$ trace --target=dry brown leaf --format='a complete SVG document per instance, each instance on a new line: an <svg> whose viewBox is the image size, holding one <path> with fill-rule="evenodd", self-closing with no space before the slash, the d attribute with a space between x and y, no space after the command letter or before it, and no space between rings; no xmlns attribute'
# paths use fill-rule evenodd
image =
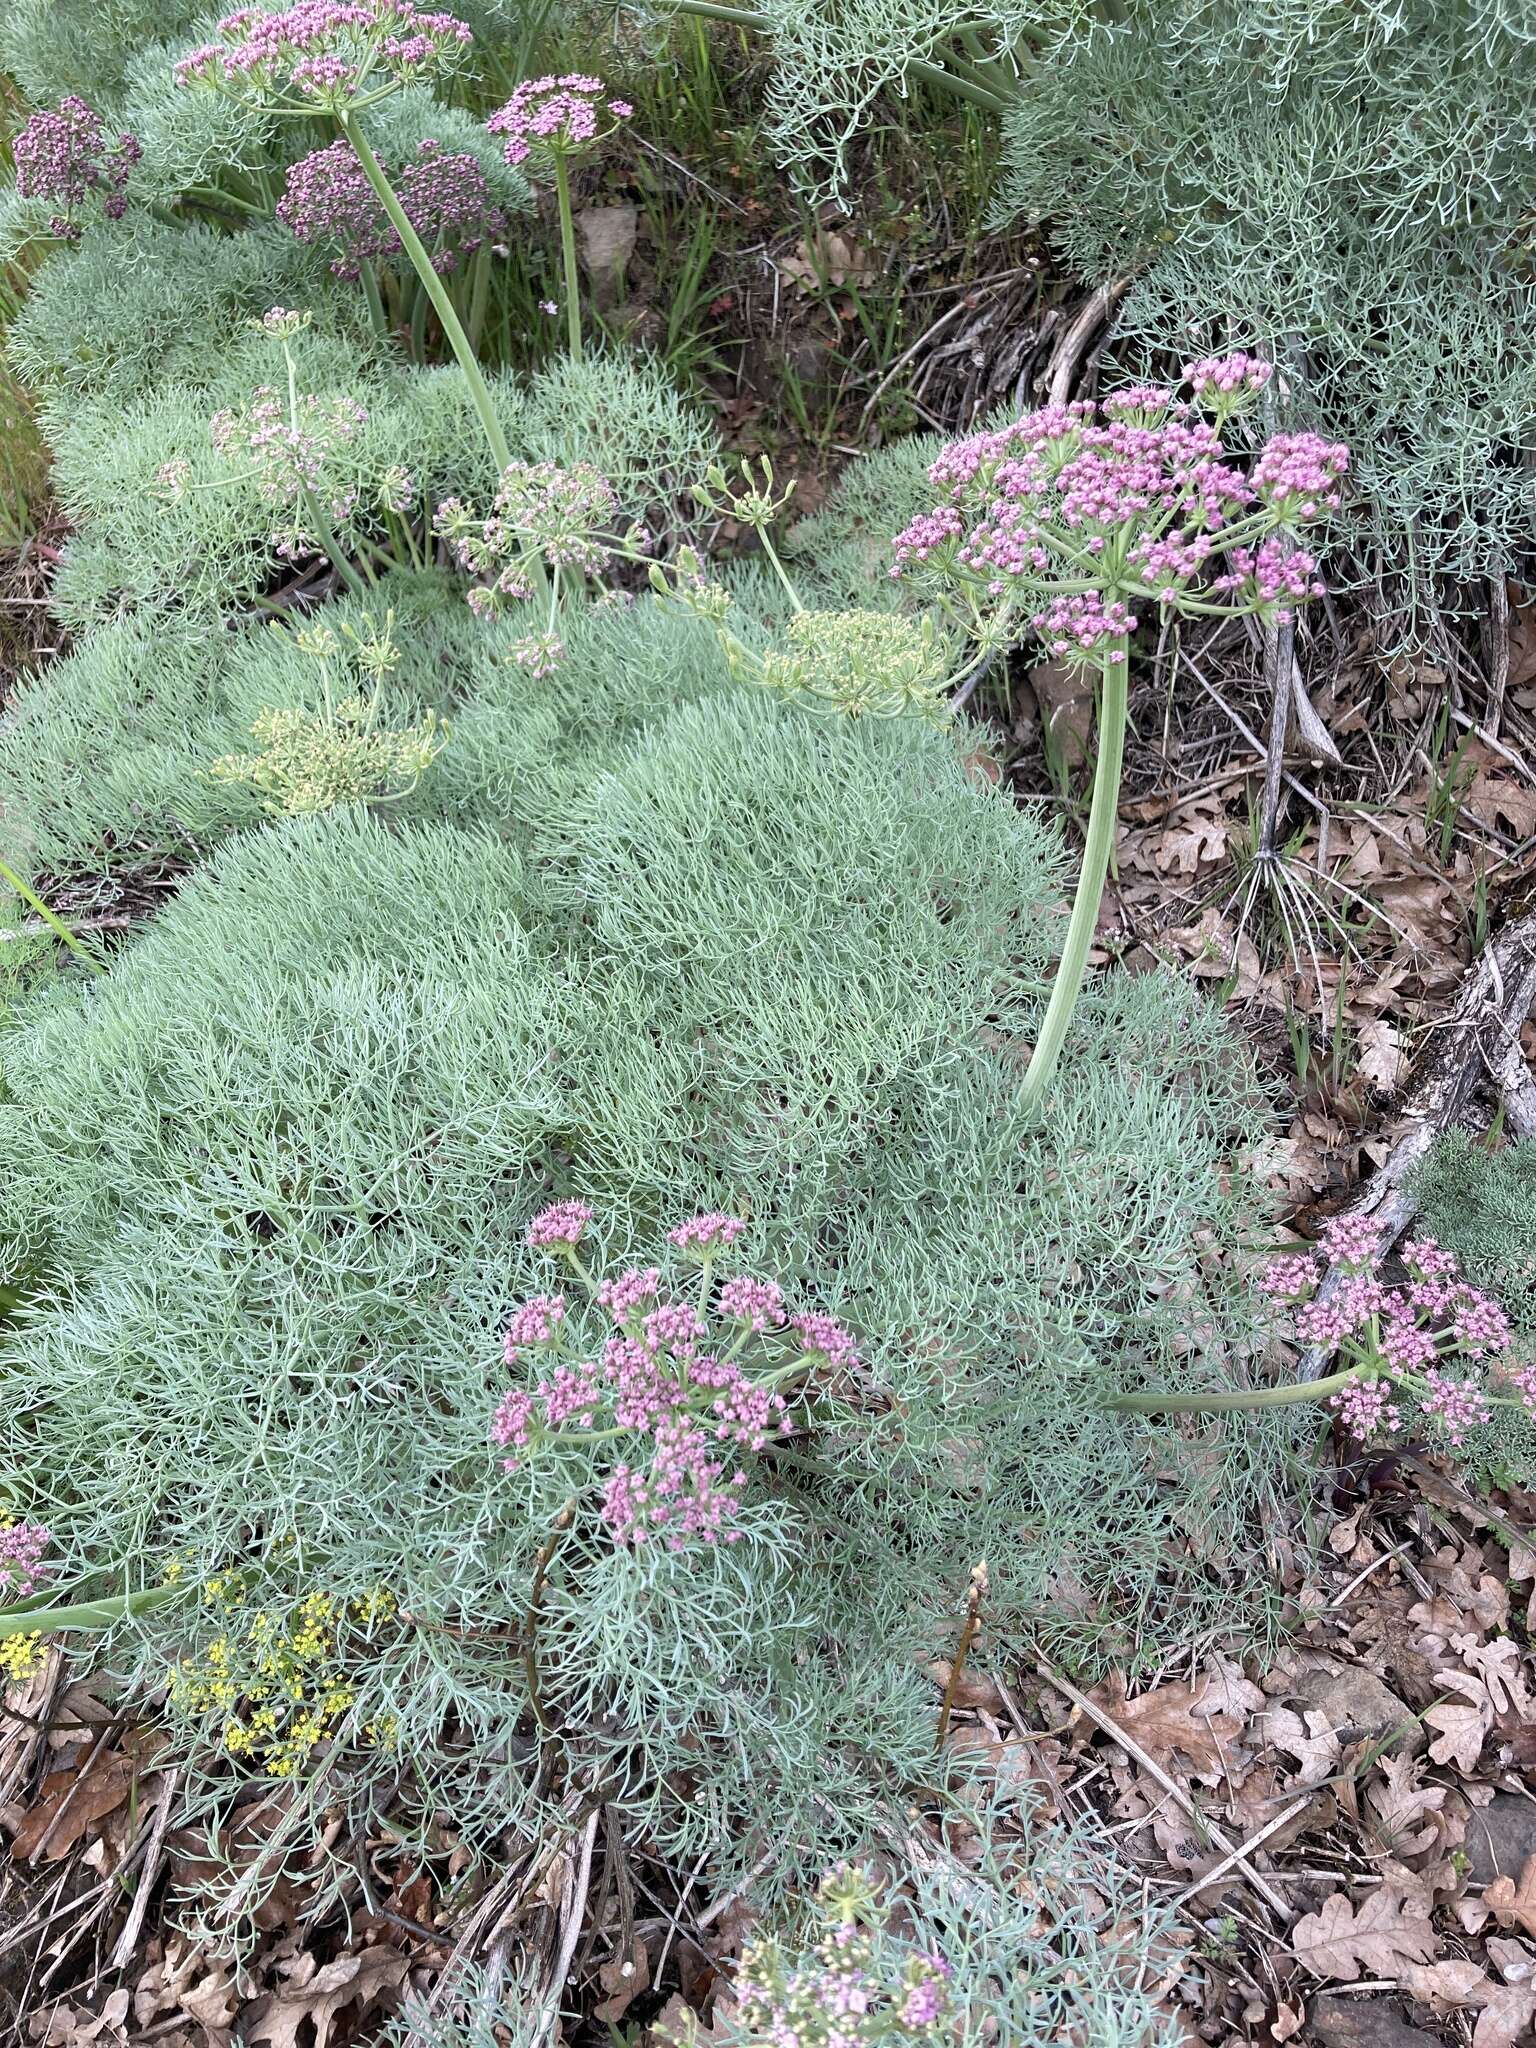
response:
<svg viewBox="0 0 1536 2048"><path fill-rule="evenodd" d="M612 205L586 208L577 214L575 223L580 237L581 259L599 300L611 302L617 294L623 271L635 247L638 218L637 209L632 205Z"/></svg>
<svg viewBox="0 0 1536 2048"><path fill-rule="evenodd" d="M1179 1757L1185 1759L1194 1776L1215 1781L1231 1761L1233 1746L1242 1731L1242 1723L1232 1716L1207 1710L1208 1680L1193 1686L1183 1681L1171 1681L1133 1699L1126 1696L1123 1674L1116 1674L1096 1687L1089 1697L1166 1769Z"/></svg>
<svg viewBox="0 0 1536 2048"><path fill-rule="evenodd" d="M1439 1843L1443 1830L1438 1821L1449 1793L1446 1786L1420 1784L1421 1761L1402 1753L1385 1756L1381 1777L1366 1788L1366 1806L1381 1844L1398 1859L1427 1853Z"/></svg>
<svg viewBox="0 0 1536 2048"><path fill-rule="evenodd" d="M1288 1790L1303 1790L1319 1783L1328 1776L1340 1757L1340 1743L1327 1712L1319 1709L1308 1710L1304 1716L1286 1708L1270 1708L1262 1725L1269 1740L1298 1762L1299 1769Z"/></svg>
<svg viewBox="0 0 1536 2048"><path fill-rule="evenodd" d="M594 2018L609 2024L623 2017L634 2000L649 1988L651 1975L649 1955L644 1942L638 1937L633 1938L628 1956L617 1955L598 1967L599 1984L607 1995L594 2008Z"/></svg>
<svg viewBox="0 0 1536 2048"><path fill-rule="evenodd" d="M1494 1718L1493 1705L1485 1685L1470 1673L1448 1672L1440 1674L1441 1685L1464 1696L1462 1701L1443 1701L1428 1709L1422 1717L1426 1725L1442 1731L1430 1745L1430 1758L1439 1763L1453 1762L1459 1770L1469 1775L1476 1770L1484 1740Z"/></svg>
<svg viewBox="0 0 1536 2048"><path fill-rule="evenodd" d="M1390 1096L1397 1093L1406 1074L1408 1064L1402 1033L1385 1019L1376 1018L1363 1021L1359 1027L1360 1054L1357 1064L1360 1075L1381 1094Z"/></svg>
<svg viewBox="0 0 1536 2048"><path fill-rule="evenodd" d="M127 1801L137 1768L132 1759L113 1749L99 1754L83 1768L73 1767L51 1773L43 1780L42 1795L20 1822L11 1845L11 1853L20 1860L58 1860L95 1824Z"/></svg>
<svg viewBox="0 0 1536 2048"><path fill-rule="evenodd" d="M1438 1940L1422 1905L1384 1882L1355 1909L1344 1891L1331 1894L1316 1913L1303 1916L1292 1931L1293 1953L1316 1976L1348 1982L1366 1976L1395 1975L1409 1965L1425 1962L1438 1949Z"/></svg>
<svg viewBox="0 0 1536 2048"><path fill-rule="evenodd" d="M1406 1968L1400 1981L1412 1996L1442 2013L1468 2008L1480 2011L1472 2039L1474 2048L1511 2048L1536 2014L1536 1992L1523 1984L1497 1985L1477 1963L1464 1959Z"/></svg>
<svg viewBox="0 0 1536 2048"><path fill-rule="evenodd" d="M1480 823L1505 830L1522 842L1536 833L1536 790L1528 784L1509 775L1494 776L1482 769L1469 784L1462 799L1463 805Z"/></svg>
<svg viewBox="0 0 1536 2048"><path fill-rule="evenodd" d="M1505 1874L1498 1876L1484 1890L1483 1903L1495 1913L1501 1926L1518 1925L1527 1934L1536 1937L1536 1855L1525 1859L1518 1881Z"/></svg>
<svg viewBox="0 0 1536 2048"><path fill-rule="evenodd" d="M409 1958L389 1949L376 1947L341 1955L328 1964L317 1966L313 1957L304 1953L295 1958L284 1989L267 1995L246 2034L249 2048L300 2048L301 2032L308 2026L313 2032L304 2036L305 2048L328 2048L338 2015L354 2006L364 2013L388 2000L392 2003L409 1970Z"/></svg>
<svg viewBox="0 0 1536 2048"><path fill-rule="evenodd" d="M793 255L780 259L780 272L808 292L827 285L838 288L851 281L856 285L866 285L875 275L873 260L865 249L851 236L833 230L818 229L813 237L799 241Z"/></svg>
<svg viewBox="0 0 1536 2048"><path fill-rule="evenodd" d="M1519 1644L1509 1637L1486 1643L1470 1636L1456 1636L1450 1644L1486 1687L1496 1716L1512 1715L1523 1720L1529 1717L1536 1704L1526 1684L1521 1667L1523 1653Z"/></svg>

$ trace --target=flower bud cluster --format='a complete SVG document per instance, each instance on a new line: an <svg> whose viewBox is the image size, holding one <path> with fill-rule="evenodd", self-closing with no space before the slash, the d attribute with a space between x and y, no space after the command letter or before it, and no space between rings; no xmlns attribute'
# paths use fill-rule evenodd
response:
<svg viewBox="0 0 1536 2048"><path fill-rule="evenodd" d="M672 1550L739 1539L736 1522L749 1477L741 1461L794 1433L786 1387L803 1391L817 1376L858 1370L855 1340L837 1320L815 1311L791 1313L778 1283L737 1271L715 1284L714 1263L746 1229L743 1220L714 1211L685 1220L666 1235L671 1252L657 1265L630 1268L593 1283L578 1253L593 1218L588 1205L565 1200L539 1213L527 1228L530 1246L560 1254L607 1332L598 1336L564 1291L535 1294L513 1311L505 1338L505 1360L525 1378L500 1400L490 1434L510 1471L551 1443L613 1442L625 1451L599 1482L598 1515L616 1545L637 1547L655 1541ZM687 1292L667 1274L673 1252L683 1253L699 1267Z"/></svg>
<svg viewBox="0 0 1536 2048"><path fill-rule="evenodd" d="M613 549L601 535L613 525L619 503L609 481L591 464L514 461L503 471L490 515L480 520L456 497L438 505L435 526L461 566L481 580L467 593L470 606L480 617L497 618L507 605L523 602L533 596L535 563L553 570L557 586L564 571L587 577L599 577L611 562ZM538 677L553 672L564 652L551 621L548 631L520 639L508 649L508 658Z"/></svg>
<svg viewBox="0 0 1536 2048"><path fill-rule="evenodd" d="M194 50L174 66L177 83L204 83L265 111L283 113L344 112L364 99L381 97L401 85L447 71L458 63L472 40L468 27L449 13L421 11L409 0L300 0L285 9L241 8L217 23L220 40Z"/></svg>
<svg viewBox="0 0 1536 2048"><path fill-rule="evenodd" d="M1337 509L1349 452L1310 434L1274 436L1246 473L1219 438L1222 421L1252 403L1269 374L1267 365L1240 354L1185 366L1195 406L1167 387L1134 386L1102 401L1050 405L1000 429L973 434L945 449L929 471L941 501L916 516L895 539L893 576L915 580L951 609L956 596L969 607L976 635L1001 612L1021 618L1057 658L1124 661L1123 643L1149 613L1195 607L1283 618L1320 589L1315 555L1299 543L1294 528Z"/></svg>
<svg viewBox="0 0 1536 2048"><path fill-rule="evenodd" d="M1343 1218L1325 1225L1317 1252L1272 1259L1259 1285L1271 1298L1293 1306L1296 1339L1337 1358L1339 1369L1354 1371L1351 1379L1328 1402L1353 1437L1362 1442L1399 1430L1413 1407L1454 1446L1490 1418L1494 1401L1520 1406L1536 1418L1536 1367L1518 1364L1510 1355L1512 1331L1500 1303L1462 1278L1456 1258L1431 1238L1408 1241L1401 1252L1406 1277L1393 1285L1384 1280L1380 1229L1367 1218ZM1328 1267L1333 1269L1326 1292L1321 1285Z"/></svg>
<svg viewBox="0 0 1536 2048"><path fill-rule="evenodd" d="M41 1561L50 1541L50 1532L41 1525L0 1515L0 1609L33 1596L47 1580L48 1571ZM46 1646L41 1631L26 1631L0 1638L0 1692L7 1686L24 1684L43 1664Z"/></svg>
<svg viewBox="0 0 1536 2048"><path fill-rule="evenodd" d="M329 266L340 279L357 279L364 263L399 254L403 246L353 148L344 138L306 156L290 167L276 214L301 242L333 244L340 250ZM506 216L491 199L484 171L471 154L445 151L438 141L425 139L414 155L392 172L389 163L380 163L396 192L405 215L431 253L433 268L447 275L486 241L506 234Z"/></svg>
<svg viewBox="0 0 1536 2048"><path fill-rule="evenodd" d="M14 141L13 150L17 191L21 197L49 200L63 209L50 220L50 232L59 239L77 240L82 230L77 214L93 195L100 196L106 217L120 219L126 209L126 187L130 173L142 156L141 144L133 134L122 131L112 145L106 141L102 119L85 101L74 95L63 98L56 110L32 114Z"/></svg>

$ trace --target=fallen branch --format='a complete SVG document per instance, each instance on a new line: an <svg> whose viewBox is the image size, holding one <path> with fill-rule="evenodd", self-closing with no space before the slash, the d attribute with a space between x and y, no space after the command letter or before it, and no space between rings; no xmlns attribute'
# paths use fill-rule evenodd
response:
<svg viewBox="0 0 1536 2048"><path fill-rule="evenodd" d="M1437 1050L1402 1110L1403 1129L1390 1154L1343 1215L1372 1220L1381 1232L1381 1250L1388 1251L1418 1214L1419 1203L1409 1183L1438 1138L1461 1117L1478 1085L1488 1078L1500 1092L1511 1127L1520 1135L1536 1135L1536 1088L1519 1047L1520 1027L1536 1002L1536 910L1528 910L1493 938L1466 975ZM1342 1285L1343 1269L1334 1266L1324 1278L1314 1299L1326 1303ZM1315 1376L1323 1354L1314 1350L1303 1360L1302 1378Z"/></svg>

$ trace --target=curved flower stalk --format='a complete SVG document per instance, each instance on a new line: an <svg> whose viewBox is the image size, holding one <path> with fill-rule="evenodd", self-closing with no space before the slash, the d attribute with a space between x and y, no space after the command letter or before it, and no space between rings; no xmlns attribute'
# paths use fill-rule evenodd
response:
<svg viewBox="0 0 1536 2048"><path fill-rule="evenodd" d="M1219 437L1225 420L1250 406L1272 372L1258 359L1240 353L1185 366L1192 403L1168 387L1132 387L1101 402L1049 406L997 431L972 435L945 449L929 472L939 500L895 538L892 576L910 583L986 654L1034 637L1051 656L1098 669L1101 682L1099 746L1082 867L1057 975L1023 1087L1027 1102L1037 1104L1050 1080L1081 988L1110 859L1127 713L1129 643L1146 617L1287 617L1321 590L1317 561L1300 530L1338 507L1349 451L1311 434L1274 435L1245 475Z"/></svg>
<svg viewBox="0 0 1536 2048"><path fill-rule="evenodd" d="M571 162L597 149L634 110L628 101L609 96L601 78L574 73L526 80L518 85L509 101L486 121L488 132L505 137L504 154L509 166L527 168L533 175L551 177L555 186L561 238L568 344L573 361L583 359L579 279L570 186Z"/></svg>
<svg viewBox="0 0 1536 2048"><path fill-rule="evenodd" d="M595 1280L579 1252L594 1217L588 1204L564 1200L535 1215L526 1233L529 1246L556 1254L608 1333L595 1339L565 1291L535 1295L515 1309L505 1338L505 1360L525 1377L498 1405L490 1434L508 1472L546 1456L610 1445L619 1455L605 1473L581 1479L564 1511L568 1527L587 1494L610 1541L623 1549L654 1543L673 1551L738 1540L737 1519L748 1483L744 1461L796 1432L789 1404L860 1368L854 1340L841 1323L815 1310L792 1311L777 1283L735 1271L716 1283L716 1267L747 1228L742 1219L712 1211L674 1226L662 1263Z"/></svg>
<svg viewBox="0 0 1536 2048"><path fill-rule="evenodd" d="M496 464L504 469L511 454L471 342L425 244L369 144L358 117L405 84L448 75L461 63L473 39L467 26L448 13L419 10L410 0L300 0L278 12L244 7L219 22L219 40L195 50L174 67L178 83L205 85L266 114L300 117L328 114L334 119L429 298L460 367Z"/></svg>
<svg viewBox="0 0 1536 2048"><path fill-rule="evenodd" d="M127 207L126 187L133 167L141 160L142 148L134 134L121 132L114 143L107 143L102 117L77 95L66 96L55 110L33 113L17 136L12 149L19 196L50 201L62 209L49 222L49 232L60 240L77 240L82 232L80 212L92 199L99 199L106 218L121 219Z"/></svg>
<svg viewBox="0 0 1536 2048"><path fill-rule="evenodd" d="M1454 1256L1430 1238L1410 1241L1403 1248L1404 1279L1393 1286L1384 1281L1380 1228L1368 1220L1345 1218L1327 1224L1316 1251L1272 1259L1261 1281L1263 1292L1293 1309L1295 1338L1336 1358L1337 1370L1317 1380L1210 1395L1137 1394L1120 1396L1106 1405L1121 1412L1233 1412L1324 1400L1353 1439L1365 1445L1405 1431L1414 1414L1452 1447L1459 1447L1469 1431L1489 1421L1494 1408L1517 1408L1536 1419L1536 1365L1513 1356L1509 1321L1497 1300L1465 1281ZM1335 1283L1325 1295L1319 1288L1327 1266L1334 1267Z"/></svg>

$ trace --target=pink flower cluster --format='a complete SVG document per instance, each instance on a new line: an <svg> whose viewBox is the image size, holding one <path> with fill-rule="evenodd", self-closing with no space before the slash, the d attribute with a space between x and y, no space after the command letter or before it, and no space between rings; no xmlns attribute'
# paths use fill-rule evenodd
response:
<svg viewBox="0 0 1536 2048"><path fill-rule="evenodd" d="M1280 614L1319 591L1316 559L1281 530L1336 508L1348 451L1309 435L1275 436L1246 475L1224 448L1217 428L1169 388L1137 385L1102 402L1047 406L1001 429L969 435L943 451L928 473L942 501L917 515L894 541L893 577L914 576L963 592L978 617L1018 609L1053 655L1124 659L1117 645L1140 625L1139 604L1172 608L1225 595L1233 614L1261 610ZM1240 354L1188 365L1185 374L1199 401L1222 417L1249 403L1270 372L1258 359Z"/></svg>
<svg viewBox="0 0 1536 2048"><path fill-rule="evenodd" d="M102 119L84 100L72 95L62 99L56 111L41 111L31 116L15 140L13 150L17 190L22 197L50 200L64 209L50 221L50 232L61 239L77 240L82 230L76 214L92 195L101 195L105 215L120 219L126 208L126 187L131 170L140 160L143 149L133 134L122 131L113 145L106 142Z"/></svg>
<svg viewBox="0 0 1536 2048"><path fill-rule="evenodd" d="M305 515L318 505L330 519L344 519L355 509L357 486L327 480L327 468L341 447L352 440L366 420L366 411L348 395L301 394L290 400L269 386L258 387L248 408L221 410L210 424L213 445L229 460L242 459L254 468L257 490L264 502L287 511L289 522L277 539L278 552L291 559L313 551L317 543L304 526Z"/></svg>
<svg viewBox="0 0 1536 2048"><path fill-rule="evenodd" d="M329 267L340 278L357 279L363 263L399 254L402 244L349 142L341 139L291 165L276 214L301 242L333 243L341 251ZM483 169L469 153L444 151L438 142L427 138L391 179L405 214L432 254L433 268L445 275L489 238L500 238L507 230L506 216L491 200Z"/></svg>
<svg viewBox="0 0 1536 2048"><path fill-rule="evenodd" d="M574 155L595 146L634 112L631 103L609 96L601 78L574 73L522 81L506 104L485 123L489 132L505 137L504 154L509 165L519 166L532 160L536 168L547 168L557 157Z"/></svg>
<svg viewBox="0 0 1536 2048"><path fill-rule="evenodd" d="M593 1218L587 1204L566 1201L542 1211L528 1228L529 1244L562 1253L608 1325L608 1334L584 1344L574 1334L567 1294L537 1294L518 1306L509 1322L504 1349L509 1366L539 1371L536 1383L512 1388L497 1406L490 1433L509 1471L546 1443L630 1436L644 1449L615 1463L600 1484L599 1515L615 1543L635 1546L656 1538L672 1549L738 1539L735 1522L748 1479L739 1458L760 1452L794 1431L781 1383L804 1383L818 1372L858 1368L854 1339L837 1320L814 1311L789 1317L776 1283L736 1273L695 1301L674 1294L661 1266L632 1267L590 1285L574 1249ZM714 1211L680 1223L667 1236L678 1250L729 1244L739 1232L739 1220Z"/></svg>
<svg viewBox="0 0 1536 2048"><path fill-rule="evenodd" d="M469 28L449 13L420 11L410 0L299 0L286 9L241 8L218 22L219 41L194 50L174 66L177 83L206 83L273 111L311 112L316 108L344 110L366 90L371 97L456 64L472 40Z"/></svg>
<svg viewBox="0 0 1536 2048"><path fill-rule="evenodd" d="M31 1522L0 1519L0 1606L30 1597L46 1579L47 1573L40 1561L50 1541L50 1533L45 1527Z"/></svg>
<svg viewBox="0 0 1536 2048"><path fill-rule="evenodd" d="M1260 1284L1270 1297L1295 1305L1294 1328L1299 1341L1337 1356L1340 1369L1355 1374L1328 1402L1357 1441L1402 1427L1406 1399L1416 1402L1420 1413L1438 1423L1451 1445L1459 1445L1471 1429L1489 1421L1494 1399L1517 1402L1536 1418L1536 1366L1518 1366L1507 1356L1513 1332L1498 1301L1464 1280L1455 1257L1432 1239L1410 1240L1401 1249L1406 1276L1395 1285L1383 1279L1380 1228L1368 1218L1339 1218L1325 1224L1316 1253L1282 1256L1270 1262ZM1488 1360L1508 1395L1491 1397L1477 1371ZM1444 1370L1451 1363L1464 1367L1458 1376Z"/></svg>

